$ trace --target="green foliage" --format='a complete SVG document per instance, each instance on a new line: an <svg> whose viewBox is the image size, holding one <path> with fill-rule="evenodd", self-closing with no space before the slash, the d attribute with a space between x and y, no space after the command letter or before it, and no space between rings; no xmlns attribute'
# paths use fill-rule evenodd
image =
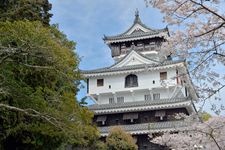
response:
<svg viewBox="0 0 225 150"><path fill-rule="evenodd" d="M9 108L0 106L0 145L5 149L13 149L17 146L17 149L55 149L68 144L85 147L92 145L94 141L98 138L98 133L96 128L92 126L92 120L93 114L85 107L80 107L78 102L75 99L75 95L78 91L77 86L79 84L80 76L78 69L79 60L76 54L74 53L75 43L71 41L67 40L66 36L60 32L54 27L45 27L39 22L19 21L9 22L0 22L0 104L4 104L8 106L14 106Z"/></svg>
<svg viewBox="0 0 225 150"><path fill-rule="evenodd" d="M45 25L49 25L50 19L52 16L53 15L48 12L51 10L52 6L49 2L48 0L0 0L0 21L7 21L5 20L11 21L22 20L26 19L32 21L40 21Z"/></svg>
<svg viewBox="0 0 225 150"><path fill-rule="evenodd" d="M109 150L135 150L137 149L137 145L136 145L134 140L131 135L125 132L122 128L118 127L113 127L110 131L109 135L106 139L106 143Z"/></svg>
<svg viewBox="0 0 225 150"><path fill-rule="evenodd" d="M100 140L101 139L96 139L96 141L94 141L92 145L87 148L88 147L83 148L79 147L80 148L76 148L76 150L108 150L106 143Z"/></svg>
<svg viewBox="0 0 225 150"><path fill-rule="evenodd" d="M200 113L200 116L201 118L204 122L209 120L212 116L208 113L204 111Z"/></svg>

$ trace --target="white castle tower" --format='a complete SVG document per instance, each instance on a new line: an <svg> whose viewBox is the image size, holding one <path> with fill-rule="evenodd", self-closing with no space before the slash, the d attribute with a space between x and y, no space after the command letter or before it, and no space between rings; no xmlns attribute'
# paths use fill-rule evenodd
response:
<svg viewBox="0 0 225 150"><path fill-rule="evenodd" d="M170 56L161 56L161 44L169 37L168 28L154 30L148 27L141 22L138 11L136 11L133 25L125 32L116 36L104 36L104 40L111 50L111 54L115 62L112 66L94 70L82 71L87 81L87 88L88 96L92 98L96 103L88 108L94 112L94 121L100 129L101 135L103 137L107 137L110 127L117 125L120 125L126 131L132 134L137 141L138 149L160 149L160 147L150 142L149 143L148 133L153 133L153 136L165 131L174 131L185 126L184 121L175 119L174 115L178 113L183 113L189 115L196 112L194 107L193 100L197 100L197 95L194 89L190 78L188 74L187 66L185 60L178 60L174 61Z"/></svg>

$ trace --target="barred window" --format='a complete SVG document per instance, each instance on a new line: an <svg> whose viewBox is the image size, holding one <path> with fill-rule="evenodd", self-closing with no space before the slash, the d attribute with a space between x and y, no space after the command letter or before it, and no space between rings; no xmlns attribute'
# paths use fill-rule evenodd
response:
<svg viewBox="0 0 225 150"><path fill-rule="evenodd" d="M117 97L117 103L124 103L124 97Z"/></svg>
<svg viewBox="0 0 225 150"><path fill-rule="evenodd" d="M160 93L157 93L153 94L153 100L157 100L160 99Z"/></svg>
<svg viewBox="0 0 225 150"><path fill-rule="evenodd" d="M114 98L110 97L112 98L109 98L109 104L111 104L115 103Z"/></svg>
<svg viewBox="0 0 225 150"><path fill-rule="evenodd" d="M144 95L145 102L146 101L152 100L151 99L151 95L149 93L148 95Z"/></svg>
<svg viewBox="0 0 225 150"><path fill-rule="evenodd" d="M132 74L129 74L131 75L126 76L125 81L125 86L126 88L131 87L137 87L138 85L138 79L136 75Z"/></svg>
<svg viewBox="0 0 225 150"><path fill-rule="evenodd" d="M156 42L151 42L150 45L150 50L154 50L156 46L155 43Z"/></svg>
<svg viewBox="0 0 225 150"><path fill-rule="evenodd" d="M166 112L164 110L160 110L155 112L155 117L160 117L160 120L163 120L164 116L165 118Z"/></svg>

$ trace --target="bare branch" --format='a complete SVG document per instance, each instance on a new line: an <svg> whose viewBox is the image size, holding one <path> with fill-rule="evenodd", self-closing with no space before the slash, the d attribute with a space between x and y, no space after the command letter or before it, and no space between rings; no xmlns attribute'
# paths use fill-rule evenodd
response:
<svg viewBox="0 0 225 150"><path fill-rule="evenodd" d="M213 32L221 28L221 26L222 28L224 24L225 26L225 22L222 22L221 24L216 27L212 28L212 29L205 32L201 34L194 36L196 37L200 37L205 35L211 32Z"/></svg>
<svg viewBox="0 0 225 150"><path fill-rule="evenodd" d="M197 5L201 6L202 8L206 10L210 13L216 16L224 21L225 21L225 18L214 11L204 5L202 4L204 3L199 3L193 0L189 0L192 2Z"/></svg>
<svg viewBox="0 0 225 150"><path fill-rule="evenodd" d="M19 63L27 67L35 68L44 69L55 69L49 66L40 66L27 64L23 63Z"/></svg>

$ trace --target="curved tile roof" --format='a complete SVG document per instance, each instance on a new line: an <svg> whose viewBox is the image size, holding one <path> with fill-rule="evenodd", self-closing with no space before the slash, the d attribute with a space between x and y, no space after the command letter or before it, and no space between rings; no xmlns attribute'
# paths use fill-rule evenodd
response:
<svg viewBox="0 0 225 150"><path fill-rule="evenodd" d="M133 52L135 52L142 57L151 61L155 62L160 63L159 61L152 59L143 54L137 50L133 49L131 49L130 52L129 52L121 59L109 67L109 68L113 68L114 67L121 62L126 59L127 56L128 58L128 54L129 55Z"/></svg>
<svg viewBox="0 0 225 150"><path fill-rule="evenodd" d="M130 102L124 103L107 104L102 104L100 105L96 104L89 106L89 109L94 111L95 110L104 110L116 108L123 108L134 107L145 106L154 105L169 104L181 102L190 101L190 99L188 98L175 98L171 99L163 99L147 101Z"/></svg>
<svg viewBox="0 0 225 150"><path fill-rule="evenodd" d="M144 38L146 36L155 35L159 34L163 32L167 32L168 34L168 29L167 27L162 29L152 29L147 26L144 24L142 22L139 16L139 12L137 11L136 10L135 17L134 21L132 25L128 30L121 34L113 36L105 36L105 34L103 40L105 41L114 40L125 39L138 37L142 37ZM137 24L138 24L144 28L150 31L146 32L135 31L130 34L127 33Z"/></svg>
<svg viewBox="0 0 225 150"><path fill-rule="evenodd" d="M140 124L124 125L120 125L124 130L131 133L132 134L154 133L158 132L171 131L176 131L184 129L189 125L188 123L182 120L177 120L179 121L168 121L162 122L146 123ZM109 132L110 128L115 127L113 126L106 126L104 127L99 127L101 135L103 136L107 136Z"/></svg>
<svg viewBox="0 0 225 150"><path fill-rule="evenodd" d="M143 39L146 35L147 37L153 35L157 35L163 32L167 32L169 30L166 28L158 30L154 30L150 32L135 32L131 34L128 35L124 33L119 35L113 36L104 36L103 40L105 41L107 40L111 40L126 39L130 38L143 37Z"/></svg>
<svg viewBox="0 0 225 150"><path fill-rule="evenodd" d="M91 70L81 70L81 73L86 74L90 74L101 73L108 72L123 71L129 70L140 69L146 68L148 69L164 66L175 64L183 62L185 62L185 60L179 60L175 61L165 61L161 63L155 64L142 64L138 65L126 66L115 68L110 68L115 65L115 64L109 67L102 68Z"/></svg>

